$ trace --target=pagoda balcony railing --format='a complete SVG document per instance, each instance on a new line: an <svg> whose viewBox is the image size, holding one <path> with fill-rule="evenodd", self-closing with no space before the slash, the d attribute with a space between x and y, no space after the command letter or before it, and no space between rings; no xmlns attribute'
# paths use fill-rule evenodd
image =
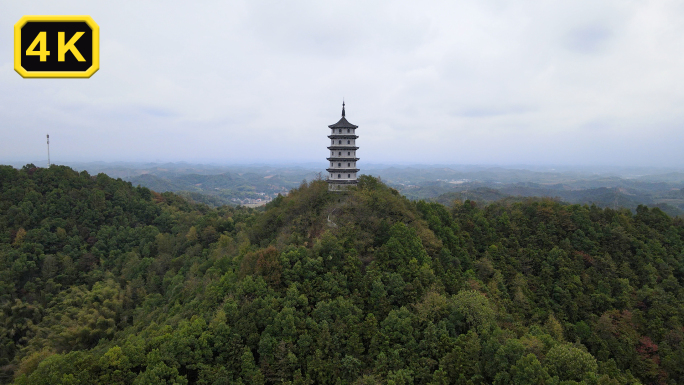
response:
<svg viewBox="0 0 684 385"><path fill-rule="evenodd" d="M330 178L326 179L327 182L333 184L356 184L359 182L355 179L331 179Z"/></svg>
<svg viewBox="0 0 684 385"><path fill-rule="evenodd" d="M334 145L327 147L330 150L357 150L360 148L355 146L350 145L344 146L346 145Z"/></svg>

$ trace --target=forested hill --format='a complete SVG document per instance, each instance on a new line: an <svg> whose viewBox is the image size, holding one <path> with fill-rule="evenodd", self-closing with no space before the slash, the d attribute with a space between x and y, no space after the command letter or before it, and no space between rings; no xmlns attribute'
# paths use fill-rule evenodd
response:
<svg viewBox="0 0 684 385"><path fill-rule="evenodd" d="M0 382L23 384L634 384L684 384L684 224L658 210L639 206L636 213L538 200L480 206L469 201L447 208L437 203L411 202L373 177L361 176L358 188L345 195L328 194L326 183L316 179L269 203L264 210L196 205L170 193L158 194L102 174L92 176L59 166L43 169L28 165L20 170L0 165Z"/></svg>

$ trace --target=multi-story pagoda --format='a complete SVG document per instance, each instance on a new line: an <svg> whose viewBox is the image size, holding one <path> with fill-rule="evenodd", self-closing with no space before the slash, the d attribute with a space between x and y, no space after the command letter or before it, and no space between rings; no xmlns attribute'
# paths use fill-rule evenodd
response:
<svg viewBox="0 0 684 385"><path fill-rule="evenodd" d="M343 101L342 115L341 119L336 123L328 126L331 130L331 135L327 136L331 139L331 144L328 148L330 151L330 157L326 159L330 162L330 166L327 170L329 174L327 179L329 191L341 191L346 190L349 186L357 184L357 174L359 170L356 167L356 162L360 159L356 157L357 148L355 142L358 137L354 131L359 127L348 122L345 117L345 105Z"/></svg>

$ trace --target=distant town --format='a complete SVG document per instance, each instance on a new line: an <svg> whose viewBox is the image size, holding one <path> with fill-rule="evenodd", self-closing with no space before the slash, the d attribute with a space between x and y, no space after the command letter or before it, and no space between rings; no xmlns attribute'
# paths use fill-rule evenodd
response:
<svg viewBox="0 0 684 385"><path fill-rule="evenodd" d="M248 207L256 207L263 206L270 202L274 199L279 195L286 196L288 193L288 191L284 191L277 193L270 193L260 192L254 193L262 197L258 198L246 198L242 199L238 198L232 198L231 201L236 205L240 205Z"/></svg>

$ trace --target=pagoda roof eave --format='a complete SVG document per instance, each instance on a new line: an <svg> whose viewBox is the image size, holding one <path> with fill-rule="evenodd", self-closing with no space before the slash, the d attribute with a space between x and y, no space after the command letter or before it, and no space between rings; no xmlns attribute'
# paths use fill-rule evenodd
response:
<svg viewBox="0 0 684 385"><path fill-rule="evenodd" d="M325 158L329 161L358 161L360 158L339 157L338 157L332 157L328 158Z"/></svg>
<svg viewBox="0 0 684 385"><path fill-rule="evenodd" d="M352 168L327 168L326 171L333 173L337 172L342 173L349 173L353 172L355 173L359 171L360 171L360 169Z"/></svg>
<svg viewBox="0 0 684 385"><path fill-rule="evenodd" d="M330 128L357 128L359 127L348 122L344 116L339 120L339 121L334 124L327 126Z"/></svg>

